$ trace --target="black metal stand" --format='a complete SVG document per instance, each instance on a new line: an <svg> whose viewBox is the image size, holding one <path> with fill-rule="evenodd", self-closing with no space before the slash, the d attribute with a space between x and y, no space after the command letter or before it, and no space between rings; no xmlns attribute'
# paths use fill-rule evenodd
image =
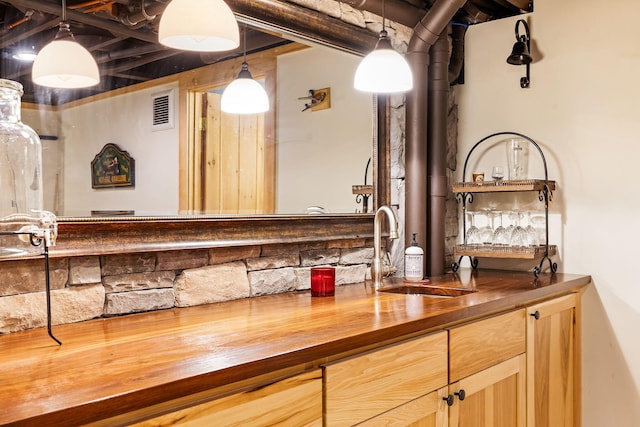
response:
<svg viewBox="0 0 640 427"><path fill-rule="evenodd" d="M53 334L52 330L51 301L50 274L48 246L45 243L44 248L45 272L45 286L46 294L47 316L47 330L48 334L58 345L62 345L62 342L56 338Z"/></svg>
<svg viewBox="0 0 640 427"><path fill-rule="evenodd" d="M44 244L43 254L45 265L45 288L46 300L47 322L47 330L48 334L58 345L62 345L62 342L53 335L52 328L51 303L50 269L49 264L49 256L48 245L43 238L40 237L33 233L19 232L0 232L0 235L28 235L32 246L38 247Z"/></svg>
<svg viewBox="0 0 640 427"><path fill-rule="evenodd" d="M545 221L545 237L544 254L538 266L534 267L533 272L536 278L541 273L544 262L548 260L550 271L554 274L557 270L557 264L550 259L549 250L549 203L552 199L553 195L549 185L547 163L543 152L539 145L531 138L521 133L507 131L492 134L485 137L478 141L471 149L466 157L464 165L462 178L464 183L468 164L471 155L477 147L486 141L494 137L510 135L519 137L524 139L531 143L537 150L542 160L544 168L544 184L542 189L538 194L538 199L544 203ZM466 222L467 204L473 202L473 192L460 192L456 194L456 202L462 203L462 209L463 215L462 219L463 227L463 241L465 245L467 244L466 237ZM457 262L452 263L451 267L454 272L458 270L463 257L468 256L473 269L477 269L478 263L478 258L471 255L464 255L459 257Z"/></svg>

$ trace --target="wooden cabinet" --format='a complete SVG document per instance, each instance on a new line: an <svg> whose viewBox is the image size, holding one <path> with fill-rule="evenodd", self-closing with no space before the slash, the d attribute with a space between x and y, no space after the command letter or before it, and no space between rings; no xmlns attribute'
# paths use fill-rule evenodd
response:
<svg viewBox="0 0 640 427"><path fill-rule="evenodd" d="M526 385L526 356L522 354L502 362L455 382L449 386L450 393L455 396L454 403L449 409L449 427L524 427L526 405L525 401Z"/></svg>
<svg viewBox="0 0 640 427"><path fill-rule="evenodd" d="M527 373L528 377L527 392L527 427L567 427L580 425L580 405L579 392L580 388L579 339L579 329L577 321L579 305L579 294L572 294L542 303L527 308Z"/></svg>
<svg viewBox="0 0 640 427"><path fill-rule="evenodd" d="M519 310L466 324L449 330L449 397L451 405L449 409L449 427L525 427L526 395L526 355L525 310Z"/></svg>
<svg viewBox="0 0 640 427"><path fill-rule="evenodd" d="M163 415L141 422L137 426L183 425L264 426L273 425L318 426L477 427L579 427L579 378L577 346L579 329L576 323L580 295L571 294L525 308L477 320L427 335L413 338L324 364L320 369L263 385L256 385L240 392L183 408L174 408Z"/></svg>
<svg viewBox="0 0 640 427"><path fill-rule="evenodd" d="M380 426L393 427L447 427L449 414L447 405L445 401L448 394L448 386L443 388L411 401L375 417L358 424L358 427L376 427Z"/></svg>
<svg viewBox="0 0 640 427"><path fill-rule="evenodd" d="M525 310L521 309L489 318L476 321L438 333L408 341L330 364L324 367L325 389L325 426L356 425L368 426L473 427L524 427L526 420L526 345Z"/></svg>
<svg viewBox="0 0 640 427"><path fill-rule="evenodd" d="M272 426L276 425L309 426L322 426L322 379L320 369L275 382L263 387L258 387L179 410L132 425L139 426L246 426Z"/></svg>
<svg viewBox="0 0 640 427"><path fill-rule="evenodd" d="M412 400L424 398L417 403L434 402L434 396L426 397L430 393L447 385L447 333L443 331L437 333L409 340L332 363L324 365L324 383L325 425L333 427L355 425L398 407L405 406L389 416L396 421L392 425L411 425L398 420L416 418L425 418L430 410L426 409L427 414L420 410L414 413Z"/></svg>

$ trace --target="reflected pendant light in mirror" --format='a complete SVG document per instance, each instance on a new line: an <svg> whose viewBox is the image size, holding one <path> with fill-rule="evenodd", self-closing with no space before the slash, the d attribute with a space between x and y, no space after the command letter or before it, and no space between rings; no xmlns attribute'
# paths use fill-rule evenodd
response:
<svg viewBox="0 0 640 427"><path fill-rule="evenodd" d="M76 41L66 20L66 1L62 0L62 20L59 25L59 29L53 41L48 44L40 50L32 66L32 79L35 84L55 88L80 88L93 86L99 84L100 78L97 63L90 53Z"/></svg>
<svg viewBox="0 0 640 427"><path fill-rule="evenodd" d="M234 49L239 46L239 31L236 19L228 5L222 0L172 0L161 15L158 32L159 36L159 42L164 45L175 49L206 52L223 51Z"/></svg>
<svg viewBox="0 0 640 427"><path fill-rule="evenodd" d="M377 93L394 93L407 91L413 89L413 81L412 72L405 58L393 49L391 42L385 29L385 21L384 2L383 0L382 23L382 29L380 33L379 38L373 51L366 56L360 63L356 71L354 79L354 88L361 91Z"/></svg>
<svg viewBox="0 0 640 427"><path fill-rule="evenodd" d="M255 114L265 112L269 110L269 99L265 89L260 83L254 80L249 70L246 60L246 34L247 30L245 26L243 36L243 43L244 47L242 67L238 77L225 88L221 98L221 110L227 113L238 114Z"/></svg>

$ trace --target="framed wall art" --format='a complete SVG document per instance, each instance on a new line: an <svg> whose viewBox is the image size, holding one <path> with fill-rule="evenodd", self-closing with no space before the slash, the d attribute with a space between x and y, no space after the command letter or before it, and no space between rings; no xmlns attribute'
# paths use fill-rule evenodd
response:
<svg viewBox="0 0 640 427"><path fill-rule="evenodd" d="M94 158L91 163L92 183L92 188L96 189L118 187L135 187L135 159L132 158L127 151L122 150L118 145L108 142Z"/></svg>

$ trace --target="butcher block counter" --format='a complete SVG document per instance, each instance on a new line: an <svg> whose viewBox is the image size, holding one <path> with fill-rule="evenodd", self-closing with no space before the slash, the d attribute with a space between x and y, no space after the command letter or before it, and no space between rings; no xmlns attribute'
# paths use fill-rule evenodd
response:
<svg viewBox="0 0 640 427"><path fill-rule="evenodd" d="M476 291L456 298L438 298L373 291L368 283L338 286L334 297L311 297L309 291L258 297L189 308L173 309L52 327L55 335L63 343L60 347L41 329L0 336L0 425L81 425L111 418L107 425L129 424L128 413L143 419L155 409L162 414L164 402L175 401L175 407L184 406L188 395L195 402L241 390L246 386L310 371L326 363L374 348L529 305L579 291L590 282L590 275L543 274L536 278L530 273L486 270L463 270L431 279L430 286L465 288ZM402 285L402 280L385 279L386 285Z"/></svg>

